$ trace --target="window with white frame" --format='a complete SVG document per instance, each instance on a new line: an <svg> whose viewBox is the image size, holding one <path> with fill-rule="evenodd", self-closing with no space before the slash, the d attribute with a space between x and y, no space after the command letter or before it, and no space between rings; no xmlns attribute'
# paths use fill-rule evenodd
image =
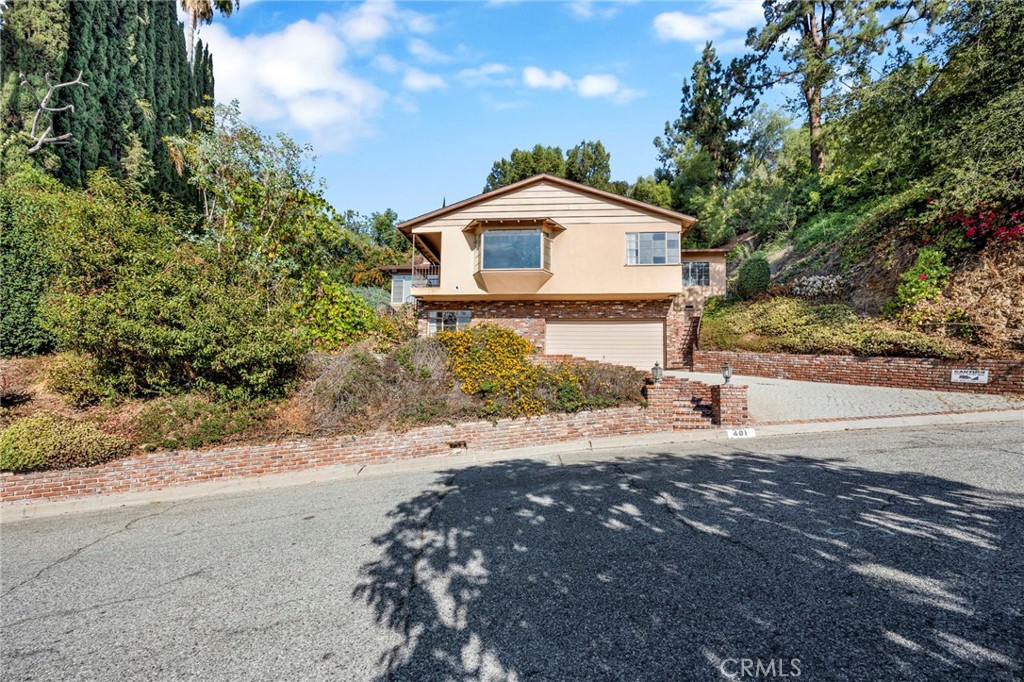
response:
<svg viewBox="0 0 1024 682"><path fill-rule="evenodd" d="M456 331L469 328L472 316L471 311L430 311L428 314L428 335L433 335L441 331Z"/></svg>
<svg viewBox="0 0 1024 682"><path fill-rule="evenodd" d="M627 234L627 265L655 265L676 264L680 263L680 236L678 232L632 232Z"/></svg>
<svg viewBox="0 0 1024 682"><path fill-rule="evenodd" d="M411 301L411 288L412 276L403 274L395 274L392 276L391 289L391 302L394 304L402 304Z"/></svg>
<svg viewBox="0 0 1024 682"><path fill-rule="evenodd" d="M480 234L480 251L481 261L479 270L503 270L540 269L550 266L550 244L542 229L487 229Z"/></svg>
<svg viewBox="0 0 1024 682"><path fill-rule="evenodd" d="M710 262L684 262L682 265L682 282L683 286L710 286Z"/></svg>

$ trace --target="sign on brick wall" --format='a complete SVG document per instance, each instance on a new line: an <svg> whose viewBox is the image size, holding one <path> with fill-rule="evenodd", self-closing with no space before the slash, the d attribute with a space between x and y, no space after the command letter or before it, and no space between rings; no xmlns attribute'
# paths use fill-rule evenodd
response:
<svg viewBox="0 0 1024 682"><path fill-rule="evenodd" d="M967 369L953 369L951 372L951 381L955 383L982 384L989 384L989 370Z"/></svg>

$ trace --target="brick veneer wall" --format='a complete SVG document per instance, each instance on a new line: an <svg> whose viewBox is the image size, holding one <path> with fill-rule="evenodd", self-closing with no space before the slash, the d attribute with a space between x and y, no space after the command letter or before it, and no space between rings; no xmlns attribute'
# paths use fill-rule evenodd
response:
<svg viewBox="0 0 1024 682"><path fill-rule="evenodd" d="M735 384L711 385L712 418L714 422L725 428L745 425L749 420L747 393L747 386Z"/></svg>
<svg viewBox="0 0 1024 682"><path fill-rule="evenodd" d="M66 499L95 495L153 490L202 482L288 472L340 464L359 465L441 455L462 449L492 451L530 446L706 427L696 416L681 407L689 404L696 383L668 377L661 385L647 387L648 408L633 406L570 414L552 414L528 419L483 421L424 427L401 433L385 432L255 446L237 446L211 450L143 454L88 468L18 474L0 473L0 503Z"/></svg>
<svg viewBox="0 0 1024 682"><path fill-rule="evenodd" d="M545 320L665 319L666 325L666 368L671 369L683 369L689 366L689 353L695 328L692 318L698 312L686 308L682 296L674 299L649 300L607 301L465 301L421 302L418 307L418 327L420 335L426 335L428 328L428 312L436 311L471 310L473 316L471 324L489 323L506 327L527 338L543 353L545 349Z"/></svg>
<svg viewBox="0 0 1024 682"><path fill-rule="evenodd" d="M807 381L932 390L1003 394L1024 394L1024 360L947 360L895 357L870 357L823 355L819 356L725 351L710 351L695 349L693 353L693 371L719 373L722 365L727 362L732 366L735 374ZM989 373L989 384L964 384L950 382L951 371L955 369L987 369Z"/></svg>

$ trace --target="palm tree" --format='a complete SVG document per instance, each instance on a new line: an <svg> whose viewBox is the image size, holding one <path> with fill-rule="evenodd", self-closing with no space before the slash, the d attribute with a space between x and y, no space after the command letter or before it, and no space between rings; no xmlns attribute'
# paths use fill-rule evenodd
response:
<svg viewBox="0 0 1024 682"><path fill-rule="evenodd" d="M239 8L240 0L180 0L180 7L189 15L187 53L189 66L193 65L196 27L200 24L210 24L216 11L225 16L230 16L232 11Z"/></svg>

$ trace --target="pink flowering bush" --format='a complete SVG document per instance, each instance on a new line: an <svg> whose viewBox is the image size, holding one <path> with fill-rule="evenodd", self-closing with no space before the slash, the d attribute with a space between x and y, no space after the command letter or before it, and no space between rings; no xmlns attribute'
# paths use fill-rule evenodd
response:
<svg viewBox="0 0 1024 682"><path fill-rule="evenodd" d="M987 207L976 207L974 211L959 212L942 217L938 223L947 231L957 233L980 245L990 240L1009 241L1024 237L1024 210L994 209Z"/></svg>

